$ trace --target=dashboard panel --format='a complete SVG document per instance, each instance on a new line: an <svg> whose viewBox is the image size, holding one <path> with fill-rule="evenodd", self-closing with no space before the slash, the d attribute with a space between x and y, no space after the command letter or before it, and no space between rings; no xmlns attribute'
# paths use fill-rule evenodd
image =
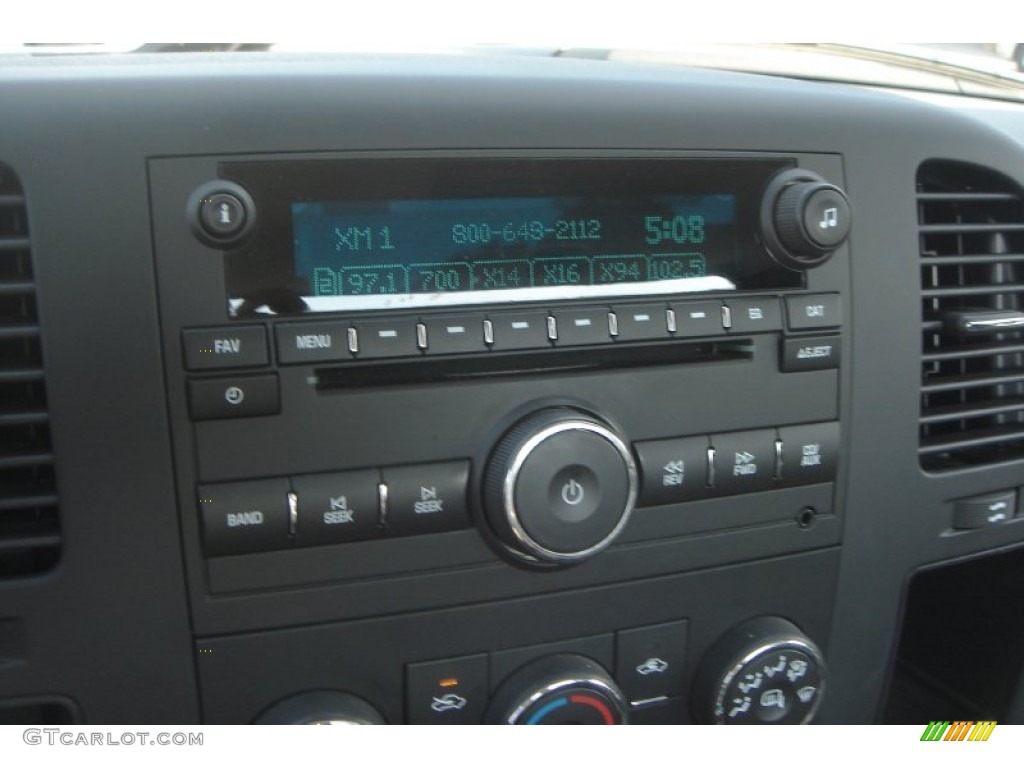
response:
<svg viewBox="0 0 1024 768"><path fill-rule="evenodd" d="M468 71L456 58L181 56L166 64L126 59L34 61L0 70L0 279L3 407L0 413L0 710L7 722L854 723L1024 718L1017 587L1023 537L1018 260L1024 259L1024 159L1019 136L972 98L964 108L853 86L593 61L485 59ZM948 662L963 651L988 660L967 675Z"/></svg>

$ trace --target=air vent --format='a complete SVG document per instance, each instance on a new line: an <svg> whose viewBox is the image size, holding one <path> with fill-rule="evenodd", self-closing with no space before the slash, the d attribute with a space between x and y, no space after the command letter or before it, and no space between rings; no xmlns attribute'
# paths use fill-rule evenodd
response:
<svg viewBox="0 0 1024 768"><path fill-rule="evenodd" d="M923 328L922 385L919 452L922 468L935 471L1024 458L1024 200L1021 188L1005 176L986 168L957 162L936 160L923 163L918 172L917 191L920 240Z"/></svg>
<svg viewBox="0 0 1024 768"><path fill-rule="evenodd" d="M53 450L51 445L41 343L25 200L19 181L9 167L0 163L0 580L29 575L50 569L58 559L60 546Z"/></svg>

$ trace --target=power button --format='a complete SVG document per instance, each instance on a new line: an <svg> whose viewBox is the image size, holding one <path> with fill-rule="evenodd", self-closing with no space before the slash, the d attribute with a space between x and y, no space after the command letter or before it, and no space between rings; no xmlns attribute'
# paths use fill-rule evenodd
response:
<svg viewBox="0 0 1024 768"><path fill-rule="evenodd" d="M539 411L518 424L500 442L491 457L485 480L485 509L494 531L512 553L519 558L564 565L590 557L610 544L626 524L636 500L637 473L635 462L626 443L607 426L586 414L567 408L555 408Z"/></svg>
<svg viewBox="0 0 1024 768"><path fill-rule="evenodd" d="M569 506L576 506L582 503L585 497L584 487L574 478L571 478L562 485L561 496L564 503Z"/></svg>

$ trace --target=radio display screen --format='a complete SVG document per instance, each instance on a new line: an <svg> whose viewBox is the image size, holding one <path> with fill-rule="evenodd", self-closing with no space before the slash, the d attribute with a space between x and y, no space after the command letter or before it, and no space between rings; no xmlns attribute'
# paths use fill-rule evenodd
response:
<svg viewBox="0 0 1024 768"><path fill-rule="evenodd" d="M259 222L249 247L227 255L228 310L234 316L442 307L518 301L553 301L772 288L799 287L803 277L774 263L753 238L758 195L766 175L780 167L780 162L672 161L643 159L604 161L368 161L345 163L232 164L233 177L253 192Z"/></svg>
<svg viewBox="0 0 1024 768"><path fill-rule="evenodd" d="M721 275L729 274L737 257L735 195L693 195L634 198L543 197L297 203L292 206L296 275L311 286L310 298L343 297L345 307L380 306L374 297L408 295L407 305L447 304L442 295L455 294L455 304L505 299L504 293L528 288L553 289L536 294L563 297L621 295L621 285L669 280L693 281L693 289L733 288Z"/></svg>

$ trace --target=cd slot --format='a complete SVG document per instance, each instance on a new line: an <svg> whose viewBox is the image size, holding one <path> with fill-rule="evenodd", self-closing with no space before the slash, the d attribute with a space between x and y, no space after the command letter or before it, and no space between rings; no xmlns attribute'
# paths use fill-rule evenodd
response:
<svg viewBox="0 0 1024 768"><path fill-rule="evenodd" d="M673 341L614 347L607 346L522 352L493 353L482 356L472 355L430 359L430 365L424 365L426 357L406 358L389 361L351 362L336 366L316 368L316 390L323 392L345 389L446 382L527 376L558 373L583 373L681 364L749 361L753 359L754 347L750 338L729 338L728 340L687 342Z"/></svg>

